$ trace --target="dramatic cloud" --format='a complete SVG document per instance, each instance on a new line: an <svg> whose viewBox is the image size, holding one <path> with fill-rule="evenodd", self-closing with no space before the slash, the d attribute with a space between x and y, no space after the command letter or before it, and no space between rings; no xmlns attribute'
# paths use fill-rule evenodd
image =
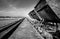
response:
<svg viewBox="0 0 60 39"><path fill-rule="evenodd" d="M35 2L36 4L37 0L8 0L8 2L14 6L18 7L23 8L29 7L35 5Z"/></svg>
<svg viewBox="0 0 60 39"><path fill-rule="evenodd" d="M15 15L19 16L20 15L24 16L25 15L26 16L33 8L37 3L38 0L0 0L0 15Z"/></svg>

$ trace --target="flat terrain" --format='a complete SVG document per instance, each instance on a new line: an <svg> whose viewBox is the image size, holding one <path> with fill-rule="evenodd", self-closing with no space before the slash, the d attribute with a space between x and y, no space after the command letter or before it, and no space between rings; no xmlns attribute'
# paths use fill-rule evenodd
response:
<svg viewBox="0 0 60 39"><path fill-rule="evenodd" d="M16 21L20 19L21 18L0 18L0 27L4 26L8 24Z"/></svg>

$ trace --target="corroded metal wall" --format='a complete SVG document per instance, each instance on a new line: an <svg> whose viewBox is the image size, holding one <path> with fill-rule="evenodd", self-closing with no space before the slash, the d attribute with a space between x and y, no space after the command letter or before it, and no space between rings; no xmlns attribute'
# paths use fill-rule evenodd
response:
<svg viewBox="0 0 60 39"><path fill-rule="evenodd" d="M47 21L48 20L51 22L59 22L60 24L60 20L56 13L55 11L54 13L54 11L46 0L40 0L35 7L34 7L36 11L39 15L41 17L45 20ZM44 11L44 12L43 13L43 11Z"/></svg>

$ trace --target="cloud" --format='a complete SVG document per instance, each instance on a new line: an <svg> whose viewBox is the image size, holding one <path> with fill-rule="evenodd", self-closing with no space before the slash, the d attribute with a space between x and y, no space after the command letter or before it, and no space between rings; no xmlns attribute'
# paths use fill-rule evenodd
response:
<svg viewBox="0 0 60 39"><path fill-rule="evenodd" d="M21 8L24 8L29 7L33 5L35 5L35 3L39 0L7 0L8 2L14 6Z"/></svg>
<svg viewBox="0 0 60 39"><path fill-rule="evenodd" d="M32 9L33 11L34 6L35 6L38 0L0 0L0 15L2 15L7 16L5 15L12 16L28 16L28 14Z"/></svg>

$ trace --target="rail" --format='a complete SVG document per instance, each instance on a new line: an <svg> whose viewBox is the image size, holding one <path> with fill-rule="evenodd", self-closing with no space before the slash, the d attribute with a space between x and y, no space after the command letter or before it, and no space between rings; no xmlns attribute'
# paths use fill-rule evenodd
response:
<svg viewBox="0 0 60 39"><path fill-rule="evenodd" d="M8 39L18 27L23 21L25 18L21 19L20 20L13 23L9 25L6 25L9 27L5 27L1 29L0 30L0 39Z"/></svg>

